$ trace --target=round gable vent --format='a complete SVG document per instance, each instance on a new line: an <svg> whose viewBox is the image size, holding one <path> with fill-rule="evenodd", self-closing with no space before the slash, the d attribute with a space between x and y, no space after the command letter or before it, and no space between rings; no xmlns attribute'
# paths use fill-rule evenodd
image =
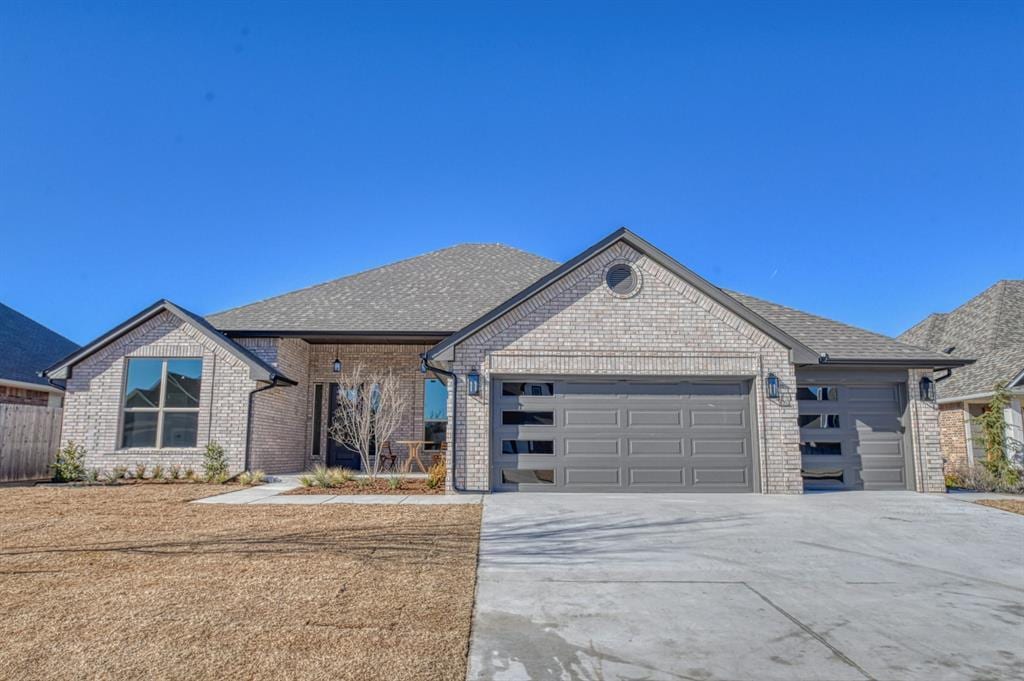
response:
<svg viewBox="0 0 1024 681"><path fill-rule="evenodd" d="M638 272L631 266L625 263L618 263L610 266L607 270L605 276L607 286L612 293L617 296L627 297L635 293L639 286L640 280Z"/></svg>

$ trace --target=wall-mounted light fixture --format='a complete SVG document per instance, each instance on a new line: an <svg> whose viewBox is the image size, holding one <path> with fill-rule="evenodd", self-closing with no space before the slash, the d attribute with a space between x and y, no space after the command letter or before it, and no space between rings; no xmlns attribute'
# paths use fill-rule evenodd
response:
<svg viewBox="0 0 1024 681"><path fill-rule="evenodd" d="M474 396L479 394L480 385L479 380L479 374L473 370L467 376L467 390L469 395Z"/></svg>
<svg viewBox="0 0 1024 681"><path fill-rule="evenodd" d="M934 401L935 397L934 381L930 378L925 376L919 380L920 400L929 402Z"/></svg>
<svg viewBox="0 0 1024 681"><path fill-rule="evenodd" d="M769 373L766 379L766 389L768 398L773 399L777 399L779 396L779 378L773 373Z"/></svg>
<svg viewBox="0 0 1024 681"><path fill-rule="evenodd" d="M332 369L333 373L341 373L342 369L342 362L336 358L333 362Z"/></svg>

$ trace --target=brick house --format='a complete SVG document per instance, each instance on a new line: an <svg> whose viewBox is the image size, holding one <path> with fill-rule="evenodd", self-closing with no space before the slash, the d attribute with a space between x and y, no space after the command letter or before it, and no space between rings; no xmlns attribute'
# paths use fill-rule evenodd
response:
<svg viewBox="0 0 1024 681"><path fill-rule="evenodd" d="M1021 413L1024 400L1024 280L1001 280L949 313L933 313L900 335L899 340L943 353L969 356L977 359L973 364L941 373L937 378L941 444L947 469L971 466L986 456L977 440L980 434L973 418L983 413L997 383L1005 383L1013 397L1004 411L1008 438L1017 442L1024 442L1024 418Z"/></svg>
<svg viewBox="0 0 1024 681"><path fill-rule="evenodd" d="M75 343L0 302L0 404L14 404L59 407L62 402L63 391L39 376L39 370L78 348Z"/></svg>
<svg viewBox="0 0 1024 681"><path fill-rule="evenodd" d="M390 369L400 376L411 404L394 439L448 444L449 489L483 491L755 492L799 493L806 489L904 489L944 492L937 406L932 399L932 372L970 362L714 286L630 231L621 228L563 264L502 245L455 246L202 318L162 300L46 370L46 376L66 383L65 435L87 446L89 466L104 468L143 461L198 467L205 444L214 440L225 447L233 471L260 468L271 473L295 472L318 464L358 466L358 458L327 436L327 422L339 398L335 377L357 364Z"/></svg>

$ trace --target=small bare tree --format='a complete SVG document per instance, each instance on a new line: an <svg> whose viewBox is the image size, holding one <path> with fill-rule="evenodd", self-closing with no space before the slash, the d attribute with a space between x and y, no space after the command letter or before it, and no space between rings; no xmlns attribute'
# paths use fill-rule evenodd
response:
<svg viewBox="0 0 1024 681"><path fill-rule="evenodd" d="M339 393L338 407L332 415L328 432L335 441L358 452L363 470L375 479L379 473L380 461L379 450L390 439L400 424L407 407L407 401L398 377L391 371L368 371L360 364L356 364L350 372L341 374L336 382Z"/></svg>

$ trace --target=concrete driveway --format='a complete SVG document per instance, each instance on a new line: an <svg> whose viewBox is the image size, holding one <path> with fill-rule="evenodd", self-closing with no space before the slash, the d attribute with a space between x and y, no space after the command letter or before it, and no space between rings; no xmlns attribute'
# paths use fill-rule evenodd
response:
<svg viewBox="0 0 1024 681"><path fill-rule="evenodd" d="M656 495L498 494L485 499L477 598L470 655L470 680L605 679L779 680L1024 679L1024 517L940 496L893 492L852 492L783 497L752 495Z"/></svg>

